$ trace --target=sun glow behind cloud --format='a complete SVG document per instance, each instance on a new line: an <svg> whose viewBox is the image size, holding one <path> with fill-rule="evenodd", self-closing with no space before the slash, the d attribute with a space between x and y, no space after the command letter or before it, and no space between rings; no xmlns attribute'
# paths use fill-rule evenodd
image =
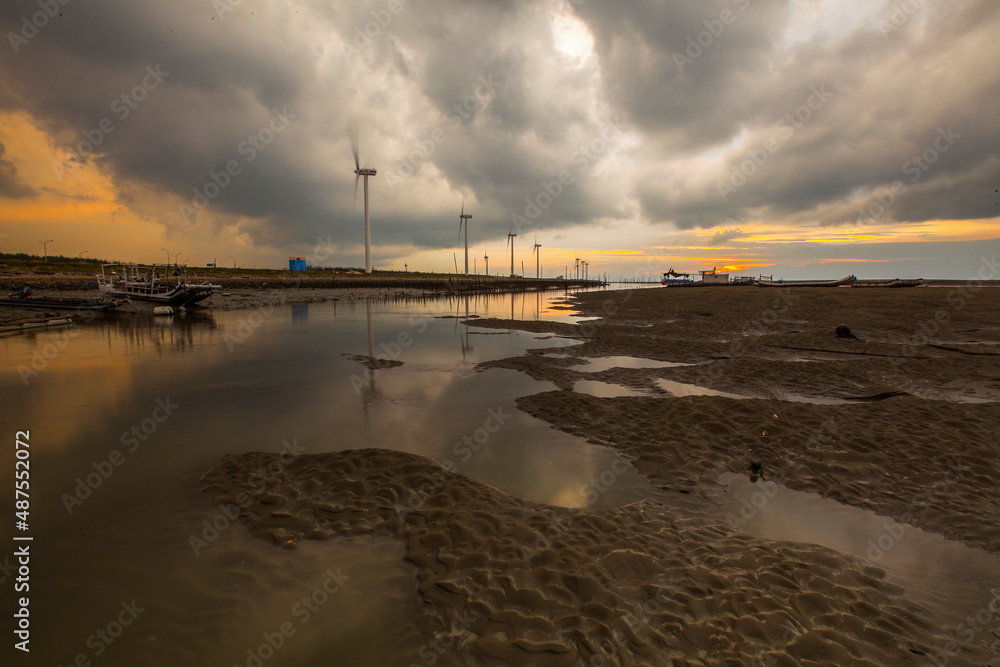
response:
<svg viewBox="0 0 1000 667"><path fill-rule="evenodd" d="M576 62L577 66L593 55L594 45L593 38L585 24L573 14L572 10L567 3L559 2L550 7L549 12L554 40L556 49Z"/></svg>

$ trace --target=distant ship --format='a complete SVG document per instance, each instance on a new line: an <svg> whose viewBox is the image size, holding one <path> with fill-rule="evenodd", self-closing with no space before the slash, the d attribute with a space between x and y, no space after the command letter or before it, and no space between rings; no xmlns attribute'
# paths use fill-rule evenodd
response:
<svg viewBox="0 0 1000 667"><path fill-rule="evenodd" d="M715 266L710 270L703 270L698 272L702 278L699 282L691 279L692 273L678 272L671 267L668 271L662 273L661 285L669 287L682 286L738 285L752 285L755 281L750 277L738 277L730 281L730 274L726 272L719 272Z"/></svg>

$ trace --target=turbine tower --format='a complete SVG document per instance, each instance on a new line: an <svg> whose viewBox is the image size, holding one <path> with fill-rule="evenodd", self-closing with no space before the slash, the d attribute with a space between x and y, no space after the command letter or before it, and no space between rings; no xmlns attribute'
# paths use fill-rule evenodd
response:
<svg viewBox="0 0 1000 667"><path fill-rule="evenodd" d="M511 250L511 266L510 277L515 277L514 266L514 250L513 239L518 235L510 231L507 236L508 238L508 244Z"/></svg>
<svg viewBox="0 0 1000 667"><path fill-rule="evenodd" d="M464 197L463 199L462 207L460 215L460 219L459 238L461 238L463 222L465 227L465 275L468 275L468 221L473 215L464 213Z"/></svg>
<svg viewBox="0 0 1000 667"><path fill-rule="evenodd" d="M540 279L540 251L541 245L537 243L537 237L536 239L533 248L532 254L536 255L536 279Z"/></svg>
<svg viewBox="0 0 1000 667"><path fill-rule="evenodd" d="M484 252L484 259L486 263L486 266L485 273L488 277L489 275L488 258L488 250L487 248Z"/></svg>
<svg viewBox="0 0 1000 667"><path fill-rule="evenodd" d="M365 273L372 273L370 239L370 221L368 177L377 175L377 170L374 168L361 168L360 164L358 140L356 130L351 135L351 145L356 167L355 202L357 197L358 182L361 177L364 177L364 202L365 212L364 216L365 224Z"/></svg>

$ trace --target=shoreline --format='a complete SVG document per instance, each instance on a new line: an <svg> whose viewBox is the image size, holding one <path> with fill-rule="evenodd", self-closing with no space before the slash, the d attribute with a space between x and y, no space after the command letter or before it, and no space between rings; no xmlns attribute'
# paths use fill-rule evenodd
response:
<svg viewBox="0 0 1000 667"><path fill-rule="evenodd" d="M598 286L597 281L544 281L476 276L460 276L449 279L418 277L408 278L353 275L331 277L245 276L208 276L209 281L222 286L206 302L190 307L191 312L219 310L249 309L276 304L287 305L341 300L354 301L366 299L429 298L467 294L492 293L543 289L550 290ZM51 298L70 298L84 296L100 296L94 274L48 274L24 273L0 276L0 289L9 294L29 284L39 296ZM76 314L78 320L81 311L53 309L39 310L0 306L0 325L14 325L51 318L62 318ZM133 314L151 314L156 303L132 299L128 305L99 317L113 317Z"/></svg>

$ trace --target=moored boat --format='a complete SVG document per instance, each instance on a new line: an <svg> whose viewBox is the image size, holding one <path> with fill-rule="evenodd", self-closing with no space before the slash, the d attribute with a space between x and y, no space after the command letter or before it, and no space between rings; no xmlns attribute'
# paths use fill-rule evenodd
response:
<svg viewBox="0 0 1000 667"><path fill-rule="evenodd" d="M26 288L18 292L8 294L7 298L0 300L0 306L5 306L34 309L64 310L73 311L97 311L101 312L113 310L127 303L129 298L58 298L38 297L34 296L30 287Z"/></svg>
<svg viewBox="0 0 1000 667"><path fill-rule="evenodd" d="M691 274L687 273L677 272L671 267L667 272L662 273L661 285L670 287L695 285L694 281L690 277Z"/></svg>
<svg viewBox="0 0 1000 667"><path fill-rule="evenodd" d="M214 290L222 286L206 282L194 283L187 278L186 271L182 276L176 268L173 273L177 278L176 284L172 285L167 282L171 276L164 277L158 273L158 268L155 264L147 268L139 265L112 265L102 265L102 272L97 276L99 289L104 293L138 299L176 307L184 307L198 303L208 298ZM167 268L160 273L167 273L171 269Z"/></svg>
<svg viewBox="0 0 1000 667"><path fill-rule="evenodd" d="M836 287L853 284L858 278L852 274L838 280L760 280L756 283L761 286L796 287Z"/></svg>

